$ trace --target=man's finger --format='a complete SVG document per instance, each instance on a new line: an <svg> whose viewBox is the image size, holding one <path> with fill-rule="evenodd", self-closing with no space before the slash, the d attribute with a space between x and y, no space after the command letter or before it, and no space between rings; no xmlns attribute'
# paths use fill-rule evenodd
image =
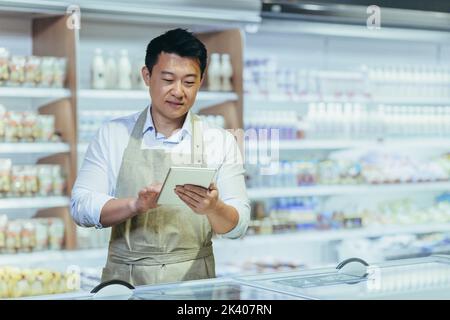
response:
<svg viewBox="0 0 450 320"><path fill-rule="evenodd" d="M148 187L147 190L148 193L155 194L157 194L162 190L155 187Z"/></svg>
<svg viewBox="0 0 450 320"><path fill-rule="evenodd" d="M178 188L175 190L179 192L178 193L182 194L187 197L189 198L196 204L200 201L203 199L198 200L194 197L190 195L193 193L187 193L190 191L184 190L182 189L184 188ZM201 198L196 195L197 194L193 194L199 198Z"/></svg>
<svg viewBox="0 0 450 320"><path fill-rule="evenodd" d="M181 191L186 195L188 196L197 202L200 202L204 200L204 197L198 195L198 194L191 191L185 190Z"/></svg>
<svg viewBox="0 0 450 320"><path fill-rule="evenodd" d="M162 184L152 184L148 186L147 189L151 191L152 192L160 193L158 192L160 192L162 188Z"/></svg>
<svg viewBox="0 0 450 320"><path fill-rule="evenodd" d="M189 191L193 192L203 197L206 196L207 192L208 189L198 186L187 184L183 186L185 187L184 188Z"/></svg>
<svg viewBox="0 0 450 320"><path fill-rule="evenodd" d="M141 189L138 194L139 197L144 197L146 193L145 190L146 189Z"/></svg>
<svg viewBox="0 0 450 320"><path fill-rule="evenodd" d="M192 199L185 195L179 192L177 192L177 194L183 202L184 201L190 208L191 206L191 209L195 209L196 208L196 204Z"/></svg>

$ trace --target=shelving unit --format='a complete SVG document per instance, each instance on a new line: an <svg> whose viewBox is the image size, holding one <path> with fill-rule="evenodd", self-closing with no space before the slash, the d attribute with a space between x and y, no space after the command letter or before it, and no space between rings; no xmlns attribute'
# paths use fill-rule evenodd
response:
<svg viewBox="0 0 450 320"><path fill-rule="evenodd" d="M438 224L394 226L381 226L374 228L348 229L340 230L330 230L300 231L296 233L267 235L250 235L238 240L232 240L219 238L213 239L215 253L218 261L235 261L240 259L244 261L250 257L247 256L249 248L258 251L265 250L265 252L272 256L277 256L277 252L268 250L268 248L283 246L287 248L292 252L292 243L310 243L315 242L324 244L328 242L362 238L379 237L388 235L415 234L423 234L435 232L450 232L450 224L446 224ZM98 248L94 249L90 249L67 251L43 251L37 252L2 255L2 264L19 265L24 264L24 259L26 259L26 265L34 267L49 267L49 260L57 269L66 268L68 264L75 264L81 267L96 267L103 262L107 255L107 248ZM245 252L241 248L246 248Z"/></svg>
<svg viewBox="0 0 450 320"><path fill-rule="evenodd" d="M332 230L334 229L299 231L294 233L265 235L253 235L247 236L236 242L238 246L243 244L244 242L253 245L261 245L273 242L295 243L306 242L322 242L337 241L361 238L372 238L392 235L413 234L422 234L438 232L450 232L450 223L435 223L431 224L411 225L386 225L363 228ZM219 239L222 241L230 243L234 243L234 241L225 239Z"/></svg>
<svg viewBox="0 0 450 320"><path fill-rule="evenodd" d="M450 98L395 98L373 97L349 97L344 95L340 96L306 96L294 95L272 94L246 94L245 97L246 102L251 103L259 103L263 102L265 103L282 104L289 103L304 104L316 102L316 103L323 102L340 102L351 103L374 104L391 104L414 105L450 105Z"/></svg>
<svg viewBox="0 0 450 320"><path fill-rule="evenodd" d="M57 100L71 97L71 92L69 89L61 88L37 88L15 87L0 87L0 97L22 99L30 99L34 98L49 99Z"/></svg>
<svg viewBox="0 0 450 320"><path fill-rule="evenodd" d="M353 195L390 194L395 193L426 192L450 191L450 182L427 182L421 183L388 184L380 185L334 185L322 186L318 185L314 186L301 186L289 188L256 188L247 190L249 198L253 200L258 199L285 197L299 197L320 196L343 195Z"/></svg>
<svg viewBox="0 0 450 320"><path fill-rule="evenodd" d="M9 219L13 220L17 217L58 217L63 220L65 227L64 243L63 247L70 250L76 247L75 225L71 219L69 211L70 201L69 197L76 174L76 85L75 42L77 35L77 30L67 28L65 12L66 6L36 3L35 10L28 10L31 3L22 3L19 8L8 2L0 1L0 32L1 46L10 49L12 55L65 57L67 59L66 82L64 88L22 87L0 87L0 103L4 104L7 110L36 112L40 114L50 114L55 116L55 131L61 136L61 142L20 142L14 143L0 142L0 157L12 158L12 164L56 164L61 166L67 181L66 195L60 196L15 198L0 198L0 214L7 214ZM4 10L8 13L8 17L4 15ZM22 12L16 16L16 10Z"/></svg>
<svg viewBox="0 0 450 320"><path fill-rule="evenodd" d="M238 261L245 263L249 263L252 261L258 261L263 264L266 261L292 261L305 263L307 267L311 267L331 265L336 266L337 253L334 250L334 246L344 240L348 240L356 242L360 239L377 238L388 236L397 236L415 234L425 234L439 232L450 232L450 223L436 224L410 225L389 225L366 228L354 229L330 230L320 230L300 231L293 233L262 235L249 235L237 240L223 239L214 239L214 249L216 260L216 264L221 266L234 264ZM413 251L409 250L403 254L418 254L417 250ZM383 258L386 260L393 258L392 254ZM402 259L401 252L397 252L397 257ZM375 263L380 261L370 261Z"/></svg>
<svg viewBox="0 0 450 320"><path fill-rule="evenodd" d="M70 145L66 143L37 142L25 142L23 143L0 143L0 154L46 154L65 153L70 152Z"/></svg>
<svg viewBox="0 0 450 320"><path fill-rule="evenodd" d="M349 140L331 139L315 140L311 139L297 140L281 140L277 143L280 151L289 150L293 151L308 150L328 150L351 149L362 149L381 148L392 149L413 148L418 148L422 149L431 148L447 149L450 142L450 138L447 139L443 138L419 138L415 139L397 139L375 140ZM258 148L257 144L248 143L247 150L254 150Z"/></svg>
<svg viewBox="0 0 450 320"><path fill-rule="evenodd" d="M0 209L42 209L51 208L66 207L70 205L70 198L63 196L50 196L48 197L32 197L10 198L0 198Z"/></svg>
<svg viewBox="0 0 450 320"><path fill-rule="evenodd" d="M3 265L7 265L22 266L28 268L50 268L65 272L69 266L90 267L96 267L104 262L107 256L107 248L102 248L100 249L79 250L61 251L50 250L42 251L38 251L26 253L8 254L3 254L1 257L1 261Z"/></svg>
<svg viewBox="0 0 450 320"><path fill-rule="evenodd" d="M292 127L287 118L281 118L283 112L302 116L319 103L339 103L343 109L347 102L353 107L357 104L367 110L375 110L381 105L416 108L450 106L449 94L420 96L409 89L408 95L400 90L392 97L365 90L376 86L358 70L364 65L370 67L395 67L396 72L401 67L438 66L442 68L447 67L450 56L449 32L387 27L373 32L362 25L339 24L328 20L328 15L321 16L312 11L304 16L313 17L311 21L302 17L295 18L293 14L284 19L264 18L258 33L247 35L245 48L248 86L244 95L245 109L244 121L250 127L264 127L271 123ZM295 214L298 210L294 206L304 201L309 205L309 200L285 198L313 197L319 211L323 208L335 212L356 213L361 207L370 208L369 212L377 212L379 206L408 198L430 206L437 195L450 191L450 182L428 182L411 184L298 186L289 188L278 187L248 188L248 195L253 204L255 220L269 215L275 222L278 212ZM249 256L263 260L267 255L283 258L292 257L308 265L320 265L337 262L336 241L348 239L356 243L359 238L450 232L448 224L433 223L420 225L384 225L379 227L347 230L294 231L290 234L255 235L235 242L225 240L216 248L217 258L224 252L229 260L248 260ZM417 155L420 160L429 159L450 151L450 137L436 134L417 134L402 138L390 138L389 132L377 132L376 136L387 137L379 140L342 132L335 132L335 136L322 140L309 138L307 132L304 140L281 140L271 146L278 148L280 160L313 162L327 159L345 159L345 155L353 155L352 162L363 152L374 151L383 154L393 152L414 159ZM332 95L333 91L319 85L328 83L318 81L312 84L319 77L336 80L336 93L340 90L343 94ZM342 80L360 79L359 83L364 83L364 91L346 85ZM255 152L259 146L256 141L246 144L246 151ZM298 86L292 86L288 79L305 75L307 70L308 75L299 80ZM271 150L263 150L263 155L274 154ZM267 15L282 15L284 11L279 13L267 12ZM268 115L276 117L279 111L280 119L270 119ZM328 125L332 118L328 117L323 124ZM275 183L282 183L284 179L279 178ZM267 110L267 115L256 118ZM251 176L249 181L259 181ZM269 90L277 84L277 90Z"/></svg>

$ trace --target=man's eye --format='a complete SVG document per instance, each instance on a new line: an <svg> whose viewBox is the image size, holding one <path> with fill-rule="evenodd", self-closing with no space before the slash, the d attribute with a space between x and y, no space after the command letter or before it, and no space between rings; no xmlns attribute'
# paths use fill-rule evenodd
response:
<svg viewBox="0 0 450 320"><path fill-rule="evenodd" d="M171 82L174 80L170 79L162 79L167 82Z"/></svg>
<svg viewBox="0 0 450 320"><path fill-rule="evenodd" d="M189 85L193 85L196 83L194 82L185 82L185 84Z"/></svg>

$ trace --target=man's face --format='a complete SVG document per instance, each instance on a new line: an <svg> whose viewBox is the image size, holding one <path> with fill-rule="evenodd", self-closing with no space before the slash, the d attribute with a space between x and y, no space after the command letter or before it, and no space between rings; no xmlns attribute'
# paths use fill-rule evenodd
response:
<svg viewBox="0 0 450 320"><path fill-rule="evenodd" d="M201 85L201 73L199 63L194 59L185 57L181 57L175 54L162 52L159 56L157 62L150 73L146 67L142 67L142 75L147 86L149 86L149 90L152 101L152 108L155 108L158 113L169 119L177 119L185 115L192 106L195 101L196 95Z"/></svg>

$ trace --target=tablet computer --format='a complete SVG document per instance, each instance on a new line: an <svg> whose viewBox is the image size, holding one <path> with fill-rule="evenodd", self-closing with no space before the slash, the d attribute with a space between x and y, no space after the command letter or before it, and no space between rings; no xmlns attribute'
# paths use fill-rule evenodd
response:
<svg viewBox="0 0 450 320"><path fill-rule="evenodd" d="M197 185L206 188L208 188L213 181L217 170L213 168L191 167L171 167L168 172L157 200L157 205L176 205L187 206L177 195L174 190L177 185L183 185L188 184Z"/></svg>

